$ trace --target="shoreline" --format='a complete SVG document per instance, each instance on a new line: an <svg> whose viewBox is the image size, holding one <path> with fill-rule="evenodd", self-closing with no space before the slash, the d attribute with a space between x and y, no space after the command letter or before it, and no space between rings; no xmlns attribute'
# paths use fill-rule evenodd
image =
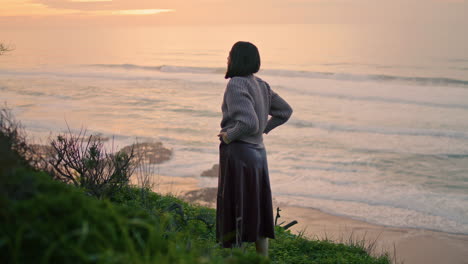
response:
<svg viewBox="0 0 468 264"><path fill-rule="evenodd" d="M374 224L342 216L337 216L325 213L317 209L289 206L281 208L286 223L296 219L299 223L290 228L294 233L304 232L305 237L319 239L328 239L338 242L358 242L365 240L364 245L373 247L372 253L377 255L387 252L392 257L396 254L397 264L402 261L406 264L432 264L443 263L464 264L468 263L468 235L447 233L418 228L414 228L392 227Z"/></svg>
<svg viewBox="0 0 468 264"><path fill-rule="evenodd" d="M284 207L288 207L302 209L308 209L312 210L317 211L324 214L340 218L345 218L353 221L362 222L370 225L377 226L385 228L394 229L398 229L419 230L424 230L430 232L441 233L449 235L460 236L464 236L468 237L468 234L462 233L457 233L426 228L420 227L401 227L374 223L361 219L354 218L350 216L343 215L326 212L318 208L301 206L291 205L290 205L286 203L281 203L281 202L277 204L280 205Z"/></svg>
<svg viewBox="0 0 468 264"><path fill-rule="evenodd" d="M468 264L468 235L443 232L419 228L394 227L374 224L344 216L339 216L326 213L318 209L294 206L279 202L273 198L274 216L276 216L276 208L280 207L280 217L277 222L286 224L294 220L299 222L290 228L291 232L296 234L301 233L309 239L326 239L341 243L364 243L365 248L370 248L371 254L378 255L386 252L392 257L396 256L396 263L413 264ZM215 188L203 188L199 186L199 180L194 177L159 176L155 176L153 191L162 194L172 194L188 202L216 209L216 193Z"/></svg>

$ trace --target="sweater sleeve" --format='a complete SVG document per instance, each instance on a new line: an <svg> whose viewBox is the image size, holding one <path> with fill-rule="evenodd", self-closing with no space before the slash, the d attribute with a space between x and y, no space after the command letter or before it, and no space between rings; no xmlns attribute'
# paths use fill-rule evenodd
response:
<svg viewBox="0 0 468 264"><path fill-rule="evenodd" d="M257 115L254 108L254 101L252 97L249 93L246 87L238 80L231 79L227 86L226 91L226 95L225 100L229 114L235 121L235 125L232 127L227 129L227 139L231 142L243 136L252 134L257 133L259 127L259 123Z"/></svg>
<svg viewBox="0 0 468 264"><path fill-rule="evenodd" d="M273 129L280 125L284 124L290 117L291 116L293 111L290 105L282 98L276 93L272 90L270 88L271 94L271 102L269 114L271 117L268 121L264 131L265 134L267 134Z"/></svg>

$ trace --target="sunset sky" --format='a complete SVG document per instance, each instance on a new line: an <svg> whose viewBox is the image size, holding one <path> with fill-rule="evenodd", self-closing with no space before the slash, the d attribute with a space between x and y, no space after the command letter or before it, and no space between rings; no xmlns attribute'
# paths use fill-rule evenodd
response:
<svg viewBox="0 0 468 264"><path fill-rule="evenodd" d="M232 1L228 0L164 0L160 1L150 0L2 0L0 8L0 23L6 26L15 27L47 26L126 25L191 24L239 24L262 23L364 23L421 24L434 23L468 25L468 0L286 0L259 0L255 1L245 0Z"/></svg>

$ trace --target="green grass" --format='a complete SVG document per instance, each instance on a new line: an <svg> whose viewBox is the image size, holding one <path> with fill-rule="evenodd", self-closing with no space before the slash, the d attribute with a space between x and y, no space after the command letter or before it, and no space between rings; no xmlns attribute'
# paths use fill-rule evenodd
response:
<svg viewBox="0 0 468 264"><path fill-rule="evenodd" d="M384 256L377 258L371 257L362 247L337 244L326 241L312 241L300 236L292 234L280 227L276 227L276 240L270 240L270 261L256 255L253 244L249 245L245 251L220 248L215 242L215 210L208 208L189 204L171 196L162 196L146 190L130 187L110 199L100 200L87 195L85 191L53 180L44 173L18 167L9 177L2 176L0 183L14 191L1 193L0 198L1 211L0 216L0 247L1 263L383 263L390 263L388 257Z"/></svg>
<svg viewBox="0 0 468 264"><path fill-rule="evenodd" d="M2 208L0 215L0 249L1 263L222 263L226 260L220 255L213 255L217 247L212 241L212 231L208 230L205 223L200 221L187 221L187 216L183 217L167 209L174 198L151 194L150 198L158 207L142 209L137 202L130 200L115 202L108 200L100 200L87 196L85 192L74 187L52 180L46 174L19 168L14 174L16 181L8 183L10 188L18 190L27 181L31 187L26 195L20 197L2 194L0 200ZM253 254L235 255L226 261L238 263L248 259L248 263L261 263L262 258ZM192 208L192 213L188 210L186 215L200 214L205 210ZM138 194L139 190L129 189L130 194Z"/></svg>
<svg viewBox="0 0 468 264"><path fill-rule="evenodd" d="M179 263L335 263L390 264L389 256L371 257L361 244L346 245L333 243L329 241L309 240L300 235L295 235L279 226L275 227L276 239L270 241L270 258L265 258L256 254L253 242L244 249L222 249L215 241L215 209L190 204L172 196L163 196L148 190L129 186L110 197L102 199L90 196L88 191L54 180L47 174L32 168L14 151L15 141L0 132L0 263Z"/></svg>

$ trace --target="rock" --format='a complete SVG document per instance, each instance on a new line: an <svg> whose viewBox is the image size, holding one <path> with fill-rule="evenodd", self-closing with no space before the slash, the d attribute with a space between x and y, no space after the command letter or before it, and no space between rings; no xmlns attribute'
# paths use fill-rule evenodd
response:
<svg viewBox="0 0 468 264"><path fill-rule="evenodd" d="M204 202L211 203L216 201L217 193L217 188L213 187L209 187L211 188L204 188L191 191L188 192L183 196L184 200L189 201Z"/></svg>
<svg viewBox="0 0 468 264"><path fill-rule="evenodd" d="M96 133L98 134L93 134L89 136L86 136L84 135L78 138L78 139L83 141L85 142L89 140L90 140L90 136L93 142L106 142L110 140L110 138L106 136L104 136L100 133Z"/></svg>
<svg viewBox="0 0 468 264"><path fill-rule="evenodd" d="M44 168L49 161L53 159L51 158L55 155L55 151L53 147L48 145L33 144L29 145L30 149L30 150L25 153L26 159L30 161L31 165L35 167Z"/></svg>
<svg viewBox="0 0 468 264"><path fill-rule="evenodd" d="M219 175L219 165L217 164L215 164L211 169L204 171L201 173L201 176L208 177L218 177Z"/></svg>
<svg viewBox="0 0 468 264"><path fill-rule="evenodd" d="M150 164L158 164L162 163L171 159L172 155L172 150L165 148L161 142L146 142L142 143L138 143L130 145L125 147L120 150L124 152L129 153L133 150L136 156L146 160Z"/></svg>
<svg viewBox="0 0 468 264"><path fill-rule="evenodd" d="M41 157L46 158L50 156L51 155L53 155L54 151L53 147L48 145L32 144L30 146L32 150L34 153L35 154Z"/></svg>

